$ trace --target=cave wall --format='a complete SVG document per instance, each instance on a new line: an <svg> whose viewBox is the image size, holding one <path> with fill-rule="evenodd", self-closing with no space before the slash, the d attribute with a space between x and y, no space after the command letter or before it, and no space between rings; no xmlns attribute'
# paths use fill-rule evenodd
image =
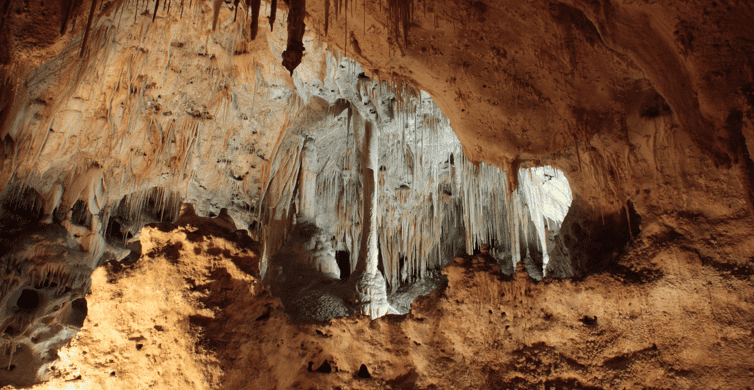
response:
<svg viewBox="0 0 754 390"><path fill-rule="evenodd" d="M469 2L415 1L402 6L390 2L308 1L306 27L323 36L329 46L359 61L367 76L407 83L430 94L451 122L469 160L487 162L513 172L520 166L552 165L565 171L574 192L594 210L591 220L604 213L618 214L630 200L640 215L659 209L705 213L707 200L693 193L719 179L748 189L752 170L745 136L751 134L751 26L752 10L745 3L708 1L692 5L646 2ZM279 67L259 65L278 63L284 49L286 5L281 3L273 32L262 26L252 42L246 7L218 6L218 22L213 28L214 6L210 3L161 5L156 11L151 6L121 1L96 5L91 29L87 35L89 3L5 3L2 36L8 50L3 67L2 134L16 165L4 158L4 182L48 171L46 164L70 161L88 171L86 159L101 163L96 151L117 148L104 172L116 169L134 183L118 183L125 194L148 186L179 186L188 174L210 190L190 200L218 213L222 203L232 204L231 215L254 204L265 184L241 182L248 199L232 199L218 188L216 176L226 176L221 187L233 187L249 166L262 166L275 147L274 130L265 132L249 145L227 145L188 152L194 138L208 141L210 133L231 131L226 138L245 127L280 128L284 119L255 106L255 97L292 82ZM156 162L161 151L145 150L144 140L170 136L175 150ZM68 126L90 129L89 134L67 141ZM324 72L314 61L304 62L298 72ZM57 145L90 153L69 161L72 151L58 152ZM54 180L38 177L40 193L49 192ZM267 34L279 36L271 51L263 49ZM664 199L656 193L679 193L684 202ZM92 86L105 80L107 85L96 97ZM44 15L48 23L29 23ZM263 2L262 19L271 11ZM716 172L704 175L710 165ZM240 149L255 150L247 156ZM186 82L198 88L183 88Z"/></svg>
<svg viewBox="0 0 754 390"><path fill-rule="evenodd" d="M403 82L429 92L452 124L467 157L474 162L485 161L512 172L521 167L549 164L563 170L587 213L581 219L602 220L603 214L620 215L631 202L640 216L670 211L708 214L708 188L735 182L749 204L751 165L745 135L751 134L750 65L750 8L736 2L704 2L694 6L613 2L413 2L407 5L309 1L306 5L308 29L320 33L329 46L357 59L368 76ZM242 6L201 3L156 7L119 1L103 4L79 3L5 2L2 36L8 50L3 64L2 131L5 152L2 183L22 182L51 199L64 185L63 209L100 191L90 177L104 176L103 204L152 187L185 188L184 197L215 216L226 205L235 219L254 220L256 206L266 189L264 171L278 145L280 129L293 119L285 115L298 98L289 92L299 80L277 66L283 53L285 4L271 25L278 29L259 28L251 42L248 11ZM305 75L327 72L311 58L298 69ZM249 127L265 129L254 137L238 136ZM244 180L251 166L262 170L253 180ZM44 15L48 23L29 23ZM271 10L265 2L262 17ZM517 175L510 175L512 189Z"/></svg>

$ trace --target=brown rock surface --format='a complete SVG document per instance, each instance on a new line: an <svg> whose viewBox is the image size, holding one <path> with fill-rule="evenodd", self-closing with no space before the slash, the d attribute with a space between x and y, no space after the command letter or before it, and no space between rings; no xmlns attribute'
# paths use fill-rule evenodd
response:
<svg viewBox="0 0 754 390"><path fill-rule="evenodd" d="M444 388L603 388L744 389L754 380L752 339L752 274L750 266L728 267L691 248L693 241L665 227L630 244L621 271L579 279L534 283L521 269L512 277L504 277L495 263L468 258L445 267L449 285L415 301L410 315L388 316L374 320L361 316L334 319L326 323L296 323L283 313L278 298L270 298L253 273L245 273L238 259L257 259L246 249L208 221L201 227L190 225L147 227L141 239L146 255L127 269L98 268L93 277L90 313L82 330L70 347L63 350L52 382L34 388L183 388L206 389L341 388L364 389L395 388L439 389ZM736 250L728 246L730 237L718 237L715 242L700 245L707 250ZM357 374L364 363L372 377L362 380ZM326 360L333 372L316 372Z"/></svg>
<svg viewBox="0 0 754 390"><path fill-rule="evenodd" d="M29 208L29 221L64 225L93 263L106 262L103 226L117 226L123 237L137 235L145 223L170 220L179 198L192 203L204 215L222 215L221 221L148 226L140 235L141 257L133 265L100 267L93 273L88 320L42 388L532 388L700 388L745 389L754 383L752 184L754 124L754 8L746 1L543 0L539 1L306 1L305 13L278 3L277 19L255 24L257 35L252 42L247 4L213 1L4 1L0 7L0 187L2 204ZM279 224L292 224L293 189L273 180L298 169L292 157L282 169L273 164L279 151L297 150L283 136L315 123L323 129L334 127L323 112L339 107L322 81L321 95L306 95L300 83L331 78L341 53L359 61L367 76L404 83L428 92L451 123L467 158L516 172L519 168L550 164L566 173L574 200L559 233L578 278L535 283L519 273L510 280L490 264L488 253L446 266L449 286L415 302L411 314L370 320L356 315L319 323L294 323L259 280L267 243L277 250L290 230L271 226L276 235L260 234L264 214L280 214ZM301 38L306 50L293 78L281 64L289 15L298 22L294 44ZM249 226L261 247L233 228ZM351 104L362 98L361 91L348 91ZM372 378L356 378L363 363ZM263 2L259 17L266 18L270 6ZM326 360L332 373L316 373ZM294 63L302 48L294 45Z"/></svg>

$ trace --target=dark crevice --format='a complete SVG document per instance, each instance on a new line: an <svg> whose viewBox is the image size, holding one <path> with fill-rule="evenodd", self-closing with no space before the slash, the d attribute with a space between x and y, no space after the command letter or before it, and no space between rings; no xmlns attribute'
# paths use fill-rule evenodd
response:
<svg viewBox="0 0 754 390"><path fill-rule="evenodd" d="M328 374L332 372L332 367L327 360L325 360L316 371L320 373L324 373Z"/></svg>
<svg viewBox="0 0 754 390"><path fill-rule="evenodd" d="M351 273L350 259L350 255L348 251L336 251L336 261L340 271L340 276L341 280L346 280L350 277Z"/></svg>
<svg viewBox="0 0 754 390"><path fill-rule="evenodd" d="M39 301L40 299L39 295L36 291L28 289L24 289L18 299L16 305L21 312L28 313L32 313L36 310L39 305Z"/></svg>
<svg viewBox="0 0 754 390"><path fill-rule="evenodd" d="M361 364L360 368L357 375L359 378L363 378L366 379L371 378L371 375L365 364Z"/></svg>

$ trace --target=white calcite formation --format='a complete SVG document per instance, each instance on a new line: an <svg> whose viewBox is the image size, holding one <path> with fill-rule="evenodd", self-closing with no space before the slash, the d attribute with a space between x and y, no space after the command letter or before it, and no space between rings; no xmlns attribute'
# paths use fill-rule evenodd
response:
<svg viewBox="0 0 754 390"><path fill-rule="evenodd" d="M266 254L273 254L284 244L286 233L293 227L293 219L313 223L319 229L308 248L317 255L298 256L295 260L333 277L349 274L356 293L352 301L362 313L377 317L391 311L386 299L386 291L425 277L430 270L443 267L449 260L465 251L470 254L486 243L504 268L512 270L519 261L526 260L532 276L539 279L546 274L554 240L571 203L571 192L563 173L551 167L523 169L517 171L519 187L510 192L506 172L483 163L476 167L466 160L449 122L426 93L367 78L359 65L350 60L325 53L327 68L324 79L314 78L313 73L294 72L297 87L304 91L301 95L309 99L329 99L326 114L307 118L303 124L286 132L281 143L284 153L276 153L270 169L274 174L260 216ZM334 251L348 251L350 260L349 269L339 269ZM323 88L330 88L331 94L317 95ZM332 237L328 243L320 237Z"/></svg>
<svg viewBox="0 0 754 390"><path fill-rule="evenodd" d="M94 22L85 52L79 52L79 41L71 41L59 55L28 74L28 88L16 92L16 104L8 107L9 126L2 129L3 155L0 177L5 205L17 204L21 194L33 194L31 202L39 205L41 224L63 225L88 254L89 268L111 259L122 260L131 248L138 255L137 238L143 224L176 219L181 202L191 203L199 215L225 215L262 244L261 274L274 284L290 283L287 268L331 279L347 278L337 295L346 309L324 313L321 318L356 311L375 317L398 311L388 305L388 294L439 269L455 256L488 245L502 267L511 271L518 261L525 261L532 277L547 275L557 234L572 199L564 174L548 166L507 173L491 165L468 163L449 122L428 94L414 89L400 80L369 78L358 64L336 52L311 32L303 36L306 56L291 76L281 65L286 36L283 27L270 31L262 27L252 42L244 38L244 25L221 19L215 26L222 34L210 33L185 39L194 23L209 23L209 13L193 12L167 23L140 14L132 3L124 3ZM518 188L509 188L510 174L518 175ZM337 253L347 252L347 264L338 264ZM141 29L112 28L120 24L141 25ZM306 235L291 241L298 225ZM272 23L282 25L285 14ZM280 267L281 261L297 267Z"/></svg>

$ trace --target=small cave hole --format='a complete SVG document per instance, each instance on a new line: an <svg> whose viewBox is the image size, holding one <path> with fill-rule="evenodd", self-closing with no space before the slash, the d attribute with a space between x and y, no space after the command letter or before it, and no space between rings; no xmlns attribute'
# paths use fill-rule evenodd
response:
<svg viewBox="0 0 754 390"><path fill-rule="evenodd" d="M362 364L357 375L361 378L365 378L366 379L371 378L371 375L368 370L365 364Z"/></svg>
<svg viewBox="0 0 754 390"><path fill-rule="evenodd" d="M349 278L351 273L350 264L350 255L348 251L336 251L336 261L340 270L340 279L345 280Z"/></svg>
<svg viewBox="0 0 754 390"><path fill-rule="evenodd" d="M671 107L667 103L665 99L658 93L654 93L643 101L640 108L640 116L646 118L654 118L665 115L670 115L672 111Z"/></svg>
<svg viewBox="0 0 754 390"><path fill-rule="evenodd" d="M27 313L31 313L35 311L39 304L39 295L36 291L28 289L24 289L18 299L16 304L19 310Z"/></svg>
<svg viewBox="0 0 754 390"><path fill-rule="evenodd" d="M636 237L640 234L641 230L641 226L642 218L635 209L633 203L629 200L626 205L630 233L632 237Z"/></svg>
<svg viewBox="0 0 754 390"><path fill-rule="evenodd" d="M81 328L88 313L88 309L87 302L85 298L77 298L71 302L71 311L67 323L71 325L76 327Z"/></svg>
<svg viewBox="0 0 754 390"><path fill-rule="evenodd" d="M585 315L578 321L580 321L586 325L589 326L593 326L597 325L597 316L590 317Z"/></svg>
<svg viewBox="0 0 754 390"><path fill-rule="evenodd" d="M77 200L73 206L71 210L71 218L70 222L80 226L91 227L92 219L93 217L86 202L81 200Z"/></svg>
<svg viewBox="0 0 754 390"><path fill-rule="evenodd" d="M137 350L141 350L143 348L143 344L139 343L140 344L136 344L136 346L135 346Z"/></svg>
<svg viewBox="0 0 754 390"><path fill-rule="evenodd" d="M332 368L328 361L326 360L325 360L316 371L322 373L324 373L328 374L332 372Z"/></svg>

